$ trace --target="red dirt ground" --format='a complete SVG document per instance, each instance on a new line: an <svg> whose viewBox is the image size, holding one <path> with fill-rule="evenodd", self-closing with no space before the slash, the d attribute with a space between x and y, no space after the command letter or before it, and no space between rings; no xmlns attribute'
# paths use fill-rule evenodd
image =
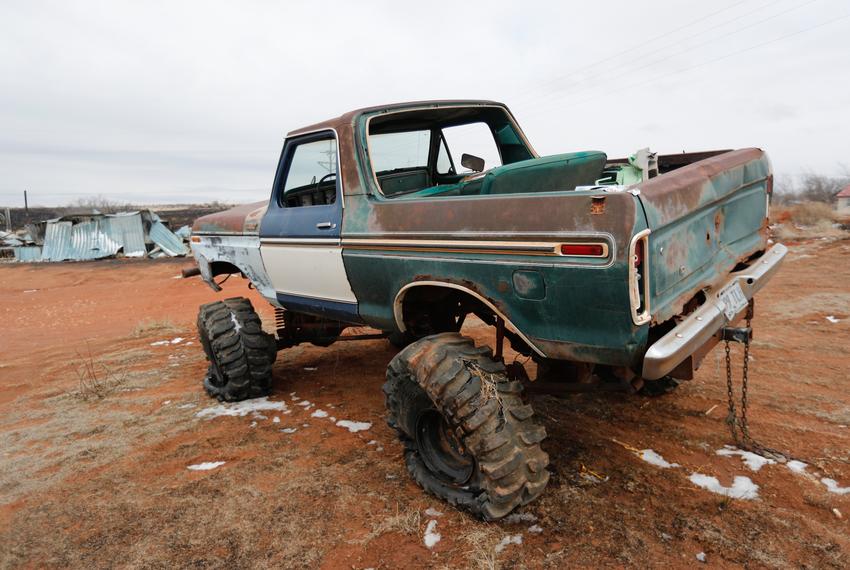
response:
<svg viewBox="0 0 850 570"><path fill-rule="evenodd" d="M828 477L850 488L850 289L850 241L815 241L794 245L782 271L759 296L752 364L751 413L755 436L809 463L804 476L778 464L752 471L738 458L715 454L730 440L724 424L726 400L720 348L710 354L697 379L656 400L621 394L582 394L566 398L534 397L533 404L547 428L552 477L547 493L512 521L484 524L423 493L405 473L401 446L385 423L381 389L385 367L396 351L384 340L340 343L326 349L305 345L280 353L276 366L272 402L286 402L287 408L234 417L198 418L197 412L218 405L203 394L200 382L206 367L194 328L197 305L220 298L198 279L175 279L188 260L152 262L113 261L0 266L0 567L316 567L320 568L694 566L701 552L710 566L843 568L850 566L850 494L831 493L819 479ZM688 478L694 471L716 477L727 487L736 475L749 477L759 488L756 500L730 499L695 486ZM318 408L339 419L372 422L371 430L352 433L312 414ZM267 318L268 306L235 277L226 284L226 296L248 295ZM633 450L652 449L680 467L663 469L641 460ZM422 542L430 519L443 539L430 550ZM224 460L216 470L191 471L188 465ZM481 325L468 330L480 343L489 341L489 331ZM445 513L439 516L424 513L429 507ZM181 343L151 345L181 337ZM509 536L515 541L497 548Z"/></svg>

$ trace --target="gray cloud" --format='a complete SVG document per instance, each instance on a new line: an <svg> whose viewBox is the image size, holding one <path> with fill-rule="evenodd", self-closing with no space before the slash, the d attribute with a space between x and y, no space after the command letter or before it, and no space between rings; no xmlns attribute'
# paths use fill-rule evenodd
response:
<svg viewBox="0 0 850 570"><path fill-rule="evenodd" d="M489 98L508 102L541 154L596 148L620 157L646 145L661 151L756 146L769 150L777 173L794 173L806 168L831 172L846 156L850 95L845 69L850 68L846 39L850 19L837 20L850 11L842 0L725 1L711 4L663 0L642 3L622 0L602 3L563 3L435 2L415 5L397 2L335 3L287 2L7 2L0 31L0 204L16 205L24 188L40 204L65 203L81 195L102 194L115 199L152 202L219 199L250 200L266 197L285 132L359 106L423 98ZM832 23L804 33L794 33L826 22ZM702 22L676 30L703 16Z"/></svg>

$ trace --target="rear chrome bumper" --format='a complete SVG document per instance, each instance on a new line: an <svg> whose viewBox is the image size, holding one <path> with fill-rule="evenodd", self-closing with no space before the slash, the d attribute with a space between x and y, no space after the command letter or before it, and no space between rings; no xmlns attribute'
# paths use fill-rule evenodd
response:
<svg viewBox="0 0 850 570"><path fill-rule="evenodd" d="M751 299L773 276L788 251L786 247L777 243L748 267L740 271L731 274L729 279L719 287L706 291L708 300L673 329L649 347L644 357L642 377L649 380L656 380L668 374L687 358L697 351L712 339L728 321L718 300L718 293L734 281L738 281L747 299Z"/></svg>

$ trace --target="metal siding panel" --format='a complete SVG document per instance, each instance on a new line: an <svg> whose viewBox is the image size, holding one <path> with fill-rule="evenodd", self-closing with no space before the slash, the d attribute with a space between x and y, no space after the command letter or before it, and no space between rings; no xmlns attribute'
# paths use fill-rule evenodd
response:
<svg viewBox="0 0 850 570"><path fill-rule="evenodd" d="M42 248L38 246L22 246L13 248L16 261L23 262L27 262L42 261Z"/></svg>
<svg viewBox="0 0 850 570"><path fill-rule="evenodd" d="M101 230L109 239L118 244L119 248L123 248L124 255L128 257L143 257L146 253L144 230L140 214L138 212L128 215L117 215L105 217L102 221Z"/></svg>
<svg viewBox="0 0 850 570"><path fill-rule="evenodd" d="M189 252L182 240L167 228L157 218L153 220L149 233L151 239L167 254L171 256L178 256L187 255Z"/></svg>
<svg viewBox="0 0 850 570"><path fill-rule="evenodd" d="M70 258L70 241L72 226L71 221L49 221L46 226L42 259L45 261L62 261Z"/></svg>

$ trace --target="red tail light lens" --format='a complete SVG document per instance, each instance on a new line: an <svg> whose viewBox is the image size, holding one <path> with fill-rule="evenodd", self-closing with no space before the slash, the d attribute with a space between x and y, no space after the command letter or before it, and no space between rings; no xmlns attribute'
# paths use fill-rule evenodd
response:
<svg viewBox="0 0 850 570"><path fill-rule="evenodd" d="M605 255L605 247L601 244L562 244L560 250L562 255L579 256L585 256L600 257Z"/></svg>
<svg viewBox="0 0 850 570"><path fill-rule="evenodd" d="M640 267L643 262L644 254L644 243L642 240L636 242L635 247L634 259L633 261L635 267Z"/></svg>

